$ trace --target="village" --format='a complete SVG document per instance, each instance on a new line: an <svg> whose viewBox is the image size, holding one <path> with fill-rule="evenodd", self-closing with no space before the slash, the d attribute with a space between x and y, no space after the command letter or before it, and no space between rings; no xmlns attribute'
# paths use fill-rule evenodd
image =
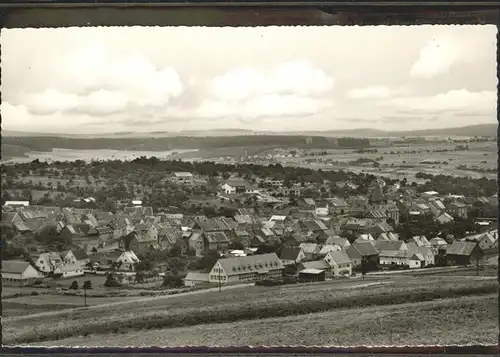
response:
<svg viewBox="0 0 500 357"><path fill-rule="evenodd" d="M382 271L416 270L442 267L473 266L479 269L498 255L498 239L495 220L489 217L474 220L474 232L465 231L462 238L450 233L449 227L468 219L470 209L479 205L496 207L497 197L467 197L460 195L444 195L434 191L417 193L414 186L388 185L381 179L373 180L365 195L316 198L304 197L304 185L299 183L284 185L283 180L268 178L258 185L239 177L228 177L220 181L216 195L221 202L238 198L252 206L235 209L232 214L212 217L191 214L156 212L138 199L123 200L121 208L114 213L95 209L34 205L27 201L5 201L2 210L2 230L10 232L9 246L16 242L22 246L35 236L43 236L45 243L19 250L19 255L2 261L2 282L4 286L30 287L53 281L66 282L69 289L79 289L74 279L89 276L103 276L104 287L116 289L150 281L161 281L163 288L194 287L209 287L242 284L272 285L355 278ZM204 180L190 172L174 172L168 177L176 186L197 186ZM425 236L415 227L426 222L448 228L434 236ZM96 201L92 196L77 200L85 202ZM402 225L408 228L402 237ZM308 183L309 193L314 183Z"/></svg>

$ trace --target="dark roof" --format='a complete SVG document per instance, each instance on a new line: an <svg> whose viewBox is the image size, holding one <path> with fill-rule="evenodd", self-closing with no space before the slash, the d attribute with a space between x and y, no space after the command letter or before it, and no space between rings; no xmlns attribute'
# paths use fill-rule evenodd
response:
<svg viewBox="0 0 500 357"><path fill-rule="evenodd" d="M296 260L301 250L300 248L292 248L286 247L282 249L280 253L279 258L283 260Z"/></svg>
<svg viewBox="0 0 500 357"><path fill-rule="evenodd" d="M367 256L378 255L378 251L375 247L373 242L368 241L366 242L361 242L355 243L348 248L347 251L349 254L349 250L353 250L353 249L359 253L359 255L363 256Z"/></svg>
<svg viewBox="0 0 500 357"><path fill-rule="evenodd" d="M470 242L454 241L452 245L447 247L447 255L455 255L470 256L472 253L477 244L478 243Z"/></svg>
<svg viewBox="0 0 500 357"><path fill-rule="evenodd" d="M227 236L224 232L205 232L204 235L208 242L211 243L222 243L229 242L229 238Z"/></svg>
<svg viewBox="0 0 500 357"><path fill-rule="evenodd" d="M352 263L352 262L348 255L343 251L331 251L327 253L337 264L341 264Z"/></svg>

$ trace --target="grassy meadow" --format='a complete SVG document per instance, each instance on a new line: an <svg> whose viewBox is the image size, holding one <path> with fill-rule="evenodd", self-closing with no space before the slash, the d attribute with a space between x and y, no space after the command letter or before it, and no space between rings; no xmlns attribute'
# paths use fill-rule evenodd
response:
<svg viewBox="0 0 500 357"><path fill-rule="evenodd" d="M134 346L246 346L319 345L323 346L396 345L452 345L475 344L496 344L498 329L498 297L494 294L482 296L465 297L425 302L337 310L303 315L208 325L203 325L145 331L136 331L103 335L95 334L39 343L33 345L52 346L113 346L117 347Z"/></svg>
<svg viewBox="0 0 500 357"><path fill-rule="evenodd" d="M348 309L349 310L409 303L413 304L440 299L489 295L497 293L497 282L493 279L475 279L471 277L415 277L399 277L334 282L271 287L260 287L256 286L195 294L177 295L132 301L128 303L93 307L86 310L69 310L47 315L42 318L38 316L18 318L3 318L3 343L9 345L53 341L53 345L60 345L54 341L94 334L124 333L141 330L153 330L169 328L181 328L203 324L235 323L266 318L278 318Z"/></svg>

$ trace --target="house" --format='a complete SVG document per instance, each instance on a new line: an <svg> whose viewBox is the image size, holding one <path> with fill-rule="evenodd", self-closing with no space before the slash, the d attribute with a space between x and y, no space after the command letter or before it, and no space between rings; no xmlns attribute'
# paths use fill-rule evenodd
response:
<svg viewBox="0 0 500 357"><path fill-rule="evenodd" d="M225 251L229 249L230 240L225 232L219 231L214 231L210 232L203 232L202 236L204 240L204 250L210 250Z"/></svg>
<svg viewBox="0 0 500 357"><path fill-rule="evenodd" d="M446 208L442 201L437 199L433 200L431 200L427 202L428 207L429 205L430 210L434 217L437 217L445 213Z"/></svg>
<svg viewBox="0 0 500 357"><path fill-rule="evenodd" d="M229 179L223 184L221 186L222 191L227 194L248 193L253 193L256 189L249 184L246 180L240 179Z"/></svg>
<svg viewBox="0 0 500 357"><path fill-rule="evenodd" d="M356 239L354 243L370 241L375 241L372 235L370 234L359 234L357 239Z"/></svg>
<svg viewBox="0 0 500 357"><path fill-rule="evenodd" d="M498 241L498 234L497 231L496 231L485 233L479 236L477 241L479 246L483 252L489 252L498 253L498 250L496 249L496 245Z"/></svg>
<svg viewBox="0 0 500 357"><path fill-rule="evenodd" d="M30 262L18 260L5 260L1 262L1 267L2 285L5 286L12 285L21 286L29 284L33 282L42 276L39 273L30 263Z"/></svg>
<svg viewBox="0 0 500 357"><path fill-rule="evenodd" d="M445 239L437 237L430 239L430 241L431 247L435 255L439 253L440 251L442 252L446 252L448 244Z"/></svg>
<svg viewBox="0 0 500 357"><path fill-rule="evenodd" d="M335 245L339 246L342 250L345 250L351 245L348 239L337 236L333 236L335 237L330 237L326 240L325 244L328 245Z"/></svg>
<svg viewBox="0 0 500 357"><path fill-rule="evenodd" d="M121 238L119 247L128 251L132 250L138 254L142 255L152 250L156 250L160 247L156 238L144 231L133 231L128 235Z"/></svg>
<svg viewBox="0 0 500 357"><path fill-rule="evenodd" d="M6 227L14 227L15 222L16 223L23 223L23 219L22 218L19 214L18 212L2 212L1 219L1 226Z"/></svg>
<svg viewBox="0 0 500 357"><path fill-rule="evenodd" d="M382 233L378 236L377 241L395 241L399 240L399 235L396 233L390 232L386 232L388 233Z"/></svg>
<svg viewBox="0 0 500 357"><path fill-rule="evenodd" d="M46 275L49 275L53 273L55 269L65 264L64 263L59 254L54 252L47 252L41 254L37 256L32 256L32 260L36 268Z"/></svg>
<svg viewBox="0 0 500 357"><path fill-rule="evenodd" d="M406 250L379 250L379 262L382 267L395 267L393 266L401 267L410 265L409 258L409 252Z"/></svg>
<svg viewBox="0 0 500 357"><path fill-rule="evenodd" d="M471 242L458 241L454 241L451 245L447 247L446 257L446 261L447 265L469 265L475 262L480 259L485 255L477 243Z"/></svg>
<svg viewBox="0 0 500 357"><path fill-rule="evenodd" d="M329 206L328 204L329 209L329 213L333 215L343 215L349 212L349 205L344 199L340 198L333 198L328 200L329 202Z"/></svg>
<svg viewBox="0 0 500 357"><path fill-rule="evenodd" d="M426 215L431 213L431 210L427 203L421 202L416 202L412 204L411 209L412 212L418 212L419 215Z"/></svg>
<svg viewBox="0 0 500 357"><path fill-rule="evenodd" d="M236 283L247 283L265 279L281 278L283 275L284 266L281 261L275 253L268 253L270 254L250 255L243 257L236 257L219 259L209 273L209 281L213 283L227 284Z"/></svg>
<svg viewBox="0 0 500 357"><path fill-rule="evenodd" d="M463 219L467 219L468 215L468 207L466 204L459 201L454 201L449 204L447 208L449 213L453 216L462 218Z"/></svg>
<svg viewBox="0 0 500 357"><path fill-rule="evenodd" d="M321 245L321 249L318 254L320 257L324 257L328 252L333 251L341 251L342 249L340 246L336 245L328 245L324 244L326 245Z"/></svg>
<svg viewBox="0 0 500 357"><path fill-rule="evenodd" d="M347 254L343 251L329 251L324 259L333 268L332 273L333 277L344 276L351 276L352 274L353 263Z"/></svg>
<svg viewBox="0 0 500 357"><path fill-rule="evenodd" d="M431 247L419 246L416 253L420 254L423 258L424 259L420 266L423 268L429 266L434 266L435 264L435 255Z"/></svg>
<svg viewBox="0 0 500 357"><path fill-rule="evenodd" d="M115 263L117 266L119 270L126 271L133 271L135 267L136 264L140 262L139 258L138 258L134 252L135 251L125 251L116 259Z"/></svg>
<svg viewBox="0 0 500 357"><path fill-rule="evenodd" d="M300 271L311 269L322 271L324 272L324 279L332 279L333 275L333 267L325 260L317 260L313 261L304 261L299 264L299 279L300 277Z"/></svg>
<svg viewBox="0 0 500 357"><path fill-rule="evenodd" d="M172 178L175 183L185 185L192 185L194 181L194 177L192 173L188 172L174 172Z"/></svg>
<svg viewBox="0 0 500 357"><path fill-rule="evenodd" d="M79 276L83 276L84 274L84 266L78 263L74 264L65 264L58 267L54 270L53 275L56 278L66 278Z"/></svg>
<svg viewBox="0 0 500 357"><path fill-rule="evenodd" d="M301 248L296 248L286 247L281 250L279 257L282 262L284 266L290 265L297 264L305 260L306 259L306 255L305 254Z"/></svg>
<svg viewBox="0 0 500 357"><path fill-rule="evenodd" d="M184 279L184 285L190 287L191 287L203 284L209 284L209 275L208 273L198 272L188 272L188 273Z"/></svg>
<svg viewBox="0 0 500 357"><path fill-rule="evenodd" d="M320 255L319 254L319 253L321 249L321 246L315 243L301 243L299 246L304 253L308 261L309 260L313 260Z"/></svg>
<svg viewBox="0 0 500 357"><path fill-rule="evenodd" d="M419 253L414 253L408 260L410 269L417 269L422 268L425 261L424 257Z"/></svg>
<svg viewBox="0 0 500 357"><path fill-rule="evenodd" d="M431 247L431 244L425 236L413 236L407 241L415 243L418 247Z"/></svg>
<svg viewBox="0 0 500 357"><path fill-rule="evenodd" d="M380 251L408 251L408 247L406 243L403 241L397 240L399 241L391 241L384 240L380 241L376 241L375 244L376 249Z"/></svg>
<svg viewBox="0 0 500 357"><path fill-rule="evenodd" d="M29 201L6 201L4 204L5 207L29 207L30 203Z"/></svg>
<svg viewBox="0 0 500 357"><path fill-rule="evenodd" d="M445 224L453 222L454 220L453 216L446 212L444 212L435 218L435 221L440 224Z"/></svg>
<svg viewBox="0 0 500 357"><path fill-rule="evenodd" d="M363 264L374 265L378 265L379 261L379 252L376 248L374 242L367 241L365 242L360 242L352 244L346 251L347 254L353 263L353 267L358 267Z"/></svg>
<svg viewBox="0 0 500 357"><path fill-rule="evenodd" d="M299 282L304 283L312 282L325 281L326 277L326 274L324 270L318 269L304 269L300 271L299 272Z"/></svg>

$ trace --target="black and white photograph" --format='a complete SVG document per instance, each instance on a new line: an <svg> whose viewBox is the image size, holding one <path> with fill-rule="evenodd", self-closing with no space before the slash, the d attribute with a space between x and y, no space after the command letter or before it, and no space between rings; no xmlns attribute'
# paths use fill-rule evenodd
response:
<svg viewBox="0 0 500 357"><path fill-rule="evenodd" d="M488 25L411 26L127 27L85 27L2 29L1 40L1 150L2 338L4 346L122 347L131 346L392 346L489 345L498 343L497 48L497 27Z"/></svg>

